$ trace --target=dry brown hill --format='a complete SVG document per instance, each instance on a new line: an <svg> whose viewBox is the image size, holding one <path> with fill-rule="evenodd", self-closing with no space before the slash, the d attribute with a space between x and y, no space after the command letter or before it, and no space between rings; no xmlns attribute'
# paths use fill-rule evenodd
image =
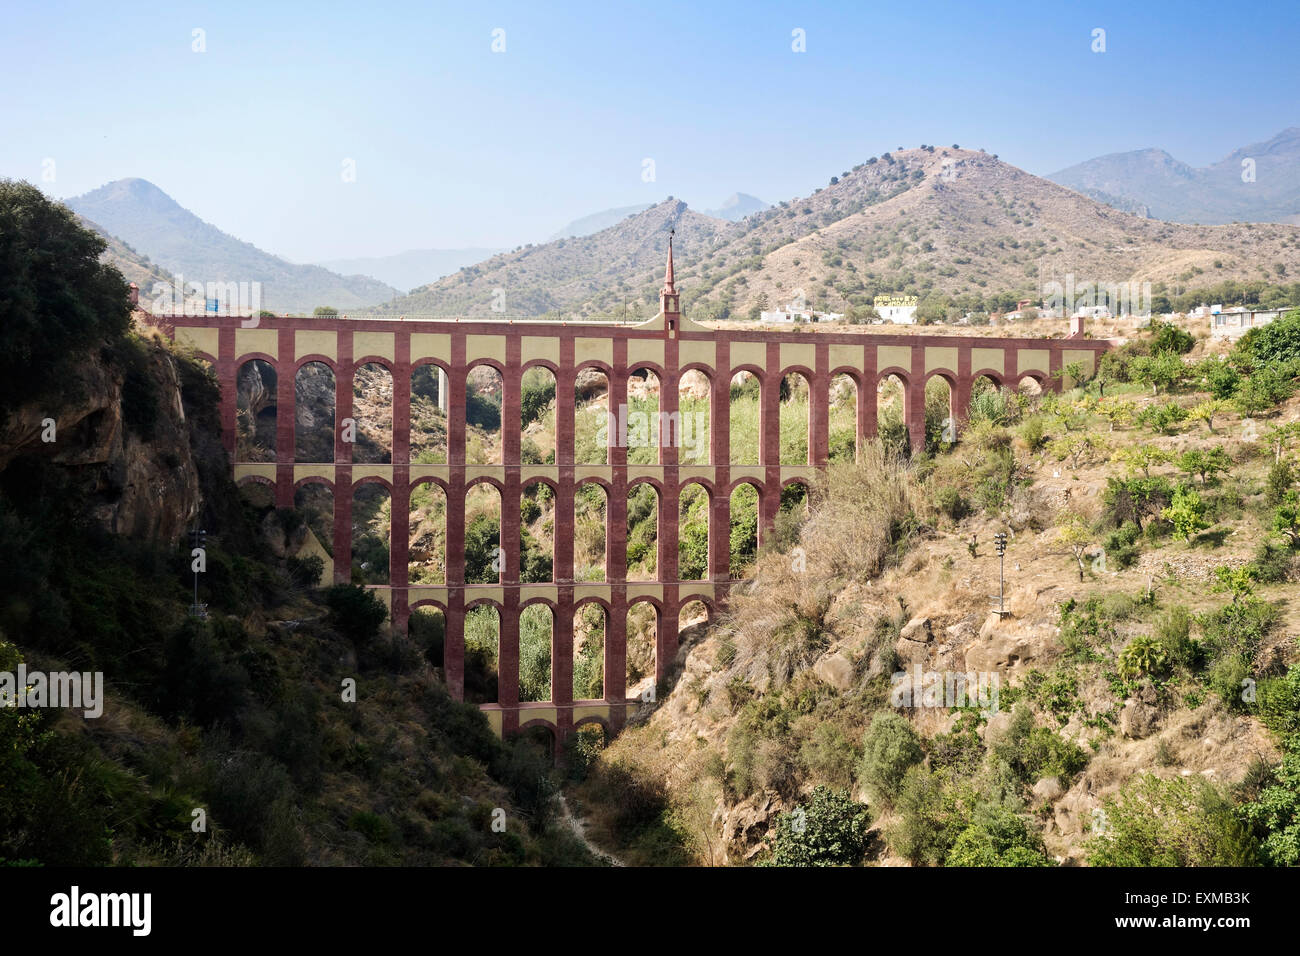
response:
<svg viewBox="0 0 1300 956"><path fill-rule="evenodd" d="M595 234L524 247L498 255L417 290L382 307L384 314L541 315L550 312L569 313L616 312L632 317L650 316L657 310L655 292L661 282L670 230L675 230L675 254L692 259L701 259L705 250L739 230L737 225L693 212L684 202L670 198Z"/></svg>
<svg viewBox="0 0 1300 956"><path fill-rule="evenodd" d="M507 314L621 315L635 302L643 315L654 309L668 227L678 228L678 280L694 318L746 317L757 307L783 305L801 290L811 307L834 312L869 304L877 293L909 293L979 310L992 295L1016 293L1037 299L1041 282L1073 273L1077 282L1163 281L1173 287L1295 275L1300 268L1300 227L1272 224L1190 226L1144 219L1121 212L978 151L930 147L876 157L840 175L813 195L785 202L731 225L700 216L678 202L663 203L593 236L527 248L496 257L398 300L394 308L403 313L489 314L494 289L503 289Z"/></svg>

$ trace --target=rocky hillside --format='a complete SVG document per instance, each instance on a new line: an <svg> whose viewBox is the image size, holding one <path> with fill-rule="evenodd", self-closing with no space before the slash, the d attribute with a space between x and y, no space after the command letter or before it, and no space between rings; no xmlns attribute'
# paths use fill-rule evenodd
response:
<svg viewBox="0 0 1300 956"><path fill-rule="evenodd" d="M1281 225L1187 226L1156 221L1125 213L977 151L929 147L875 157L833 178L827 187L729 224L697 216L679 202L663 203L587 238L563 240L499 256L421 289L391 307L399 313L490 314L497 289L509 314L647 316L653 312L668 228L678 228L677 278L693 318L740 318L787 303L801 293L812 308L840 312L869 307L876 294L907 293L950 300L965 296L976 309L983 297L995 294L1040 298L1040 283L1075 275L1077 284L1141 281L1207 285L1227 279L1277 279L1300 271L1300 228Z"/></svg>
<svg viewBox="0 0 1300 956"><path fill-rule="evenodd" d="M676 231L675 248L677 256L701 257L709 247L724 240L737 226L690 211L682 201L669 199L590 236L561 239L541 245L531 245L497 256L424 287L373 311L389 314L471 315L490 316L500 311L512 316L616 310L631 317L652 315L656 308L650 275L656 272L661 283L670 229Z"/></svg>
<svg viewBox="0 0 1300 956"><path fill-rule="evenodd" d="M573 794L600 845L631 864L872 863L883 865L1201 865L1293 862L1300 817L1300 782L1280 759L1300 748L1294 733L1300 708L1300 612L1289 599L1300 571L1295 512L1299 352L1280 373L1256 372L1268 398L1216 377L1227 366L1206 341L1177 362L1185 371L1152 392L1141 357L1154 348L1144 339L1108 360L1103 398L1095 383L1062 396L1013 399L990 390L977 397L971 426L955 446L933 432L927 454L902 463L885 447L870 445L857 465L831 465L806 517L785 516L722 619L687 631L670 676L621 737L584 768ZM1005 615L993 613L999 584L994 533L1007 533ZM968 698L954 697L957 674L972 675ZM935 393L926 404L942 420L947 395Z"/></svg>

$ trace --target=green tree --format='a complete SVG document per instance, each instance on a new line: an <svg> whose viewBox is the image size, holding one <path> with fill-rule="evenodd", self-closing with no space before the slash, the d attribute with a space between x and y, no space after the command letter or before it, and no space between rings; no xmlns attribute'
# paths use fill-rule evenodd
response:
<svg viewBox="0 0 1300 956"><path fill-rule="evenodd" d="M1221 399L1209 399L1193 406L1188 412L1189 417L1195 420L1204 421L1209 432L1214 433L1213 419L1228 407L1228 401Z"/></svg>
<svg viewBox="0 0 1300 956"><path fill-rule="evenodd" d="M907 719L898 713L883 711L875 715L863 738L863 755L858 768L858 779L879 799L889 803L898 795L907 770L922 761L924 754L919 736Z"/></svg>
<svg viewBox="0 0 1300 956"><path fill-rule="evenodd" d="M107 245L98 235L81 226L74 214L61 204L51 201L30 183L0 180L0 276L4 276L0 299L0 412L29 401L57 401L67 397L67 374L90 349L123 336L131 324L127 283L115 268L99 260Z"/></svg>
<svg viewBox="0 0 1300 956"><path fill-rule="evenodd" d="M861 862L866 849L870 818L866 806L852 802L847 790L832 790L824 786L814 788L810 802L778 817L771 865L799 867L830 866L851 866Z"/></svg>
<svg viewBox="0 0 1300 956"><path fill-rule="evenodd" d="M1153 394L1158 394L1162 388L1167 390L1177 383L1186 373L1186 366L1175 352L1164 351L1148 356L1140 356L1132 360L1130 367L1132 376L1136 381L1153 386Z"/></svg>
<svg viewBox="0 0 1300 956"><path fill-rule="evenodd" d="M1216 446L1205 451L1193 449L1185 452L1177 459L1178 468L1190 476L1200 476L1203 486L1220 473L1226 472L1230 469L1232 462L1221 447Z"/></svg>

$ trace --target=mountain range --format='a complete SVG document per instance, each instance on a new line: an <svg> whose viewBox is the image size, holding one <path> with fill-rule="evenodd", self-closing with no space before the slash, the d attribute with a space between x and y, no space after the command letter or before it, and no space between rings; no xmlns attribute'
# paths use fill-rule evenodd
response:
<svg viewBox="0 0 1300 956"><path fill-rule="evenodd" d="M122 179L63 202L74 212L97 225L99 230L147 254L160 269L182 275L187 282L261 282L261 308L279 312L301 312L324 304L342 309L354 309L392 298L399 290L378 280L363 275L341 276L320 266L295 264L226 234L184 208L155 185L141 178ZM150 291L141 282L143 299Z"/></svg>
<svg viewBox="0 0 1300 956"><path fill-rule="evenodd" d="M329 260L317 264L341 275L359 275L368 276L403 291L412 289L452 273L465 266L480 262L504 250L492 248L466 248L462 249L434 249L410 250L388 256Z"/></svg>
<svg viewBox="0 0 1300 956"><path fill-rule="evenodd" d="M1239 148L1210 166L1195 169L1161 149L1151 148L1100 156L1052 174L1047 178L1118 208L1159 219L1186 223L1273 222L1300 223L1300 127L1290 127L1268 140Z"/></svg>
<svg viewBox="0 0 1300 956"><path fill-rule="evenodd" d="M589 236L524 247L463 269L383 306L384 313L492 315L494 303L507 314L644 317L654 312L669 230L677 230L677 280L693 318L727 318L786 303L799 294L814 308L833 312L870 304L875 295L893 293L978 299L985 294L1019 291L1034 299L1046 282L1073 274L1076 284L1139 281L1207 285L1227 279L1275 279L1300 273L1300 228L1275 224L1198 226L1164 222L1127 213L978 151L929 147L872 157L809 196L784 202L734 223L693 212L681 200L669 199Z"/></svg>

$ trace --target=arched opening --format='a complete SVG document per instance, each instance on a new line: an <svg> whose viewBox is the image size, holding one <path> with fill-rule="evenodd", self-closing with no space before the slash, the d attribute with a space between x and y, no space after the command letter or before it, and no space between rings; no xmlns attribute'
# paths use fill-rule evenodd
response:
<svg viewBox="0 0 1300 956"><path fill-rule="evenodd" d="M305 579L311 577L313 585L325 586L333 582L333 543L334 495L330 487L321 482L308 482L297 488L294 497L294 513L302 519L301 534L295 533L288 542L291 556L310 565L310 575L307 567L301 568Z"/></svg>
<svg viewBox="0 0 1300 956"><path fill-rule="evenodd" d="M657 566L657 538L660 501L657 489L648 482L640 482L629 489L627 505L627 535L626 539L627 579L635 581L653 580Z"/></svg>
<svg viewBox="0 0 1300 956"><path fill-rule="evenodd" d="M954 406L954 391L950 382L944 375L934 374L926 381L925 397L926 447L930 452L946 448L956 443L958 435L956 410Z"/></svg>
<svg viewBox="0 0 1300 956"><path fill-rule="evenodd" d="M654 604L643 600L634 603L628 608L626 626L626 680L625 684L627 699L652 700L656 674L656 651L660 612Z"/></svg>
<svg viewBox="0 0 1300 956"><path fill-rule="evenodd" d="M759 490L752 484L747 482L734 487L730 497L730 555L729 562L731 577L737 579L746 577L757 557L759 516Z"/></svg>
<svg viewBox="0 0 1300 956"><path fill-rule="evenodd" d="M271 364L261 359L252 359L241 366L237 375L236 414L236 460L242 462L276 462L277 408L277 372Z"/></svg>
<svg viewBox="0 0 1300 956"><path fill-rule="evenodd" d="M464 700L472 704L498 703L498 673L500 621L497 606L490 604L480 604L466 611L464 626Z"/></svg>
<svg viewBox="0 0 1300 956"><path fill-rule="evenodd" d="M910 455L910 440L908 430L909 411L907 405L907 383L901 375L891 373L883 376L878 382L876 388L877 414L877 434L885 448L906 456Z"/></svg>
<svg viewBox="0 0 1300 956"><path fill-rule="evenodd" d="M609 740L608 732L603 724L593 719L574 728L566 742L566 749L570 774L582 779L590 766L598 759L601 752L608 746Z"/></svg>
<svg viewBox="0 0 1300 956"><path fill-rule="evenodd" d="M973 425L984 420L995 425L1008 425L1014 419L1016 412L1013 394L1010 389L1000 386L999 382L990 375L981 374L972 381L970 403L968 409L968 421Z"/></svg>
<svg viewBox="0 0 1300 956"><path fill-rule="evenodd" d="M761 381L758 375L747 369L735 372L730 382L729 423L728 441L730 465L759 465L761 441L760 436Z"/></svg>
<svg viewBox="0 0 1300 956"><path fill-rule="evenodd" d="M521 464L553 464L555 460L555 441L556 431L555 412L556 380L554 374L546 367L534 366L525 370L521 379L521 401L520 424L521 435L520 460Z"/></svg>
<svg viewBox="0 0 1300 956"><path fill-rule="evenodd" d="M275 508L275 491L272 483L254 479L248 479L239 484L240 497L261 517L263 512L267 512Z"/></svg>
<svg viewBox="0 0 1300 956"><path fill-rule="evenodd" d="M711 506L711 497L706 487L698 482L688 482L681 490L679 498L679 580L706 580L709 575L709 521Z"/></svg>
<svg viewBox="0 0 1300 956"><path fill-rule="evenodd" d="M336 411L335 378L332 368L322 362L307 362L298 369L295 378L295 461L327 463L335 461L335 421Z"/></svg>
<svg viewBox="0 0 1300 956"><path fill-rule="evenodd" d="M604 698L604 651L606 635L607 617L604 607L596 602L589 602L576 609L574 617L573 648L573 700L599 700Z"/></svg>
<svg viewBox="0 0 1300 956"><path fill-rule="evenodd" d="M702 636L710 618L708 606L701 600L695 599L683 604L679 610L678 621L679 646L687 641L695 639Z"/></svg>
<svg viewBox="0 0 1300 956"><path fill-rule="evenodd" d="M833 462L852 462L856 460L857 448L857 412L860 399L856 380L850 375L842 373L833 377L829 384L829 448L828 461Z"/></svg>
<svg viewBox="0 0 1300 956"><path fill-rule="evenodd" d="M1036 376L1032 374L1026 374L1019 379L1018 384L1018 391L1023 394L1033 397L1041 396L1043 392L1043 385L1041 380Z"/></svg>
<svg viewBox="0 0 1300 956"><path fill-rule="evenodd" d="M481 364L471 368L467 374L466 387L466 463L471 465L502 464L502 374L491 365Z"/></svg>
<svg viewBox="0 0 1300 956"><path fill-rule="evenodd" d="M480 481L468 487L465 498L464 551L466 584L499 584L504 570L504 554L500 542L502 503L499 488L487 481Z"/></svg>
<svg viewBox="0 0 1300 956"><path fill-rule="evenodd" d="M445 615L438 607L420 606L411 611L408 623L408 634L415 646L419 648L430 666L436 669L443 668L445 636Z"/></svg>
<svg viewBox="0 0 1300 956"><path fill-rule="evenodd" d="M628 379L628 404L626 438L628 447L627 460L629 464L659 464L660 424L660 379L655 372L645 367L632 372Z"/></svg>
<svg viewBox="0 0 1300 956"><path fill-rule="evenodd" d="M387 488L376 482L363 482L353 490L352 519L352 562L351 579L353 583L364 585L385 585L390 583L391 497Z"/></svg>
<svg viewBox="0 0 1300 956"><path fill-rule="evenodd" d="M380 363L368 363L355 369L353 391L353 416L356 422L356 439L353 449L353 461L357 463L391 463L393 442L393 379L388 369Z"/></svg>
<svg viewBox="0 0 1300 956"><path fill-rule="evenodd" d="M519 701L524 702L551 701L553 612L545 603L534 603L523 609L519 617Z"/></svg>
<svg viewBox="0 0 1300 956"><path fill-rule="evenodd" d="M538 756L548 763L554 763L556 748L556 731L551 727L542 723L536 723L522 727L516 735L516 739L525 745L537 751Z"/></svg>
<svg viewBox="0 0 1300 956"><path fill-rule="evenodd" d="M520 579L522 583L542 583L552 581L554 556L554 492L550 485L543 482L532 482L522 489L520 501L521 512L520 533Z"/></svg>
<svg viewBox="0 0 1300 956"><path fill-rule="evenodd" d="M780 386L780 437L779 464L796 465L809 463L810 400L810 386L807 376L793 371L782 378Z"/></svg>
<svg viewBox="0 0 1300 956"><path fill-rule="evenodd" d="M710 412L712 386L710 376L698 369L691 369L682 374L679 381L678 405L680 422L677 434L673 436L678 448L678 462L683 465L706 465L711 463Z"/></svg>
<svg viewBox="0 0 1300 956"><path fill-rule="evenodd" d="M614 446L618 439L617 409L609 409L608 377L601 369L588 366L579 369L575 379L575 464L609 464L608 448ZM616 417L612 426L606 418L611 413Z"/></svg>
<svg viewBox="0 0 1300 956"><path fill-rule="evenodd" d="M431 481L416 483L410 493L408 559L408 582L412 585L446 584L446 494L439 485Z"/></svg>
<svg viewBox="0 0 1300 956"><path fill-rule="evenodd" d="M418 366L411 373L410 453L412 462L423 464L447 464L447 418L445 410L448 402L446 372L440 367L431 363Z"/></svg>
<svg viewBox="0 0 1300 956"><path fill-rule="evenodd" d="M608 528L607 491L598 481L590 480L579 485L575 493L574 506L574 567L576 580L591 582L607 580Z"/></svg>

